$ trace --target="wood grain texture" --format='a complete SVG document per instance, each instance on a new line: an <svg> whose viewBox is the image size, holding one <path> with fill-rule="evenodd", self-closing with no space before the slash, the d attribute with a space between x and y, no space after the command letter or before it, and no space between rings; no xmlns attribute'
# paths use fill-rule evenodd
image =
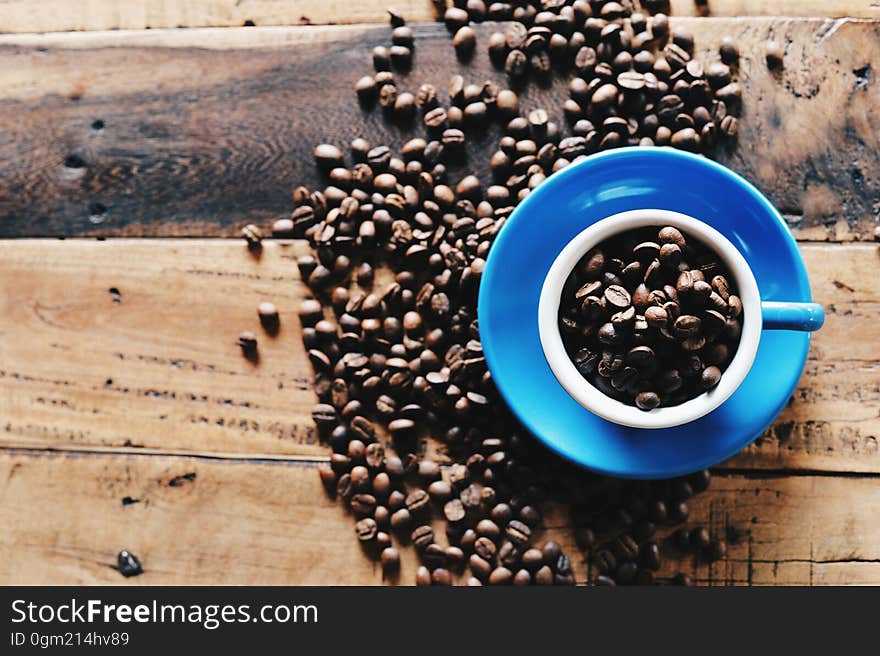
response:
<svg viewBox="0 0 880 656"><path fill-rule="evenodd" d="M295 309L307 290L298 280L293 256L307 248L303 242L267 242L261 258L255 260L239 240L21 240L0 242L0 444L9 447L69 449L122 448L173 453L280 457L325 455L324 447L316 445L311 426L310 367L301 344ZM827 325L815 336L807 367L793 401L765 436L723 466L778 470L880 472L880 346L880 295L874 282L880 269L880 252L875 246L804 244L802 250L814 287L814 298L828 309ZM265 299L274 301L282 313L282 330L276 339L261 334L254 308ZM260 333L261 361L256 367L242 357L234 341L245 328Z"/></svg>
<svg viewBox="0 0 880 656"><path fill-rule="evenodd" d="M171 3L161 0L90 0L86 2L72 2L64 0L0 0L0 32L12 33L105 30L156 29L186 27L232 27L252 24L257 26L284 25L385 22L387 18L386 8L390 4L385 0L360 0L353 2L334 0L180 0ZM712 0L709 13L714 16L749 16L766 15L781 16L864 17L868 18L880 16L877 5L869 0L780 0L770 3L757 0ZM391 4L410 21L429 21L435 18L434 4L429 0L396 0ZM694 0L670 0L671 12L673 16L692 16L697 13Z"/></svg>
<svg viewBox="0 0 880 656"><path fill-rule="evenodd" d="M355 538L352 519L322 491L314 467L307 464L230 461L162 456L22 453L0 452L0 522L0 584L114 584L137 585L180 584L380 584L381 570L363 554ZM725 535L730 526L740 535L724 560L713 563L679 555L666 544L662 579L684 570L701 583L733 585L850 584L880 584L880 528L874 514L880 499L876 478L723 476L714 477L710 489L691 500L691 525L706 525L714 535ZM576 551L565 511L551 503L546 509L545 529L538 539L557 539L572 557L577 579L584 582L590 575L584 556ZM145 574L126 580L112 569L117 551L126 548L142 558ZM402 574L391 582L412 584L417 563L412 549L404 548ZM661 528L661 541L670 531Z"/></svg>
<svg viewBox="0 0 880 656"><path fill-rule="evenodd" d="M366 113L357 106L351 85L370 69L368 54L373 45L388 42L387 26L338 27L29 35L0 36L0 236L79 235L229 235L245 221L267 221L289 212L289 189L296 184L318 185L310 149L326 139L343 145L360 134L398 147L413 132L385 124L378 112ZM741 70L746 95L739 150L720 159L757 184L788 217L799 238L850 240L870 236L876 224L880 191L880 122L876 74L869 64L880 57L880 22L774 18L682 19L677 21L693 31L705 58L727 34L739 39L744 55ZM481 46L471 65L456 64L445 28L433 24L417 26L416 65L401 85L414 91L423 80L444 86L451 75L460 72L470 80L504 79L490 66L483 46L492 24L477 27ZM521 98L524 110L545 104L557 115L566 91L559 79L547 90L531 87ZM785 44L787 66L783 74L773 77L763 63L764 44L770 36ZM491 132L471 145L470 157L480 175L498 134Z"/></svg>
<svg viewBox="0 0 880 656"><path fill-rule="evenodd" d="M205 452L325 454L324 447L316 445L309 417L313 400L310 369L304 354L295 310L305 293L291 258L304 244L268 244L258 262L240 242L3 242L2 299L0 303L0 404L3 408L0 432L8 439L31 446L124 446L171 451ZM260 330L256 305L270 298L282 315L281 331L273 338ZM243 358L235 339L243 329L259 333L259 364Z"/></svg>

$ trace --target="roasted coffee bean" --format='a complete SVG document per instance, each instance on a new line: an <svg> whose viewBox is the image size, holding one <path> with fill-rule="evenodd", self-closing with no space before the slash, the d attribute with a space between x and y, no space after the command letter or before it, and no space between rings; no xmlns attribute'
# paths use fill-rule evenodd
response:
<svg viewBox="0 0 880 656"><path fill-rule="evenodd" d="M630 535L622 534L612 542L612 549L619 560L630 560L634 559L638 556L639 550L638 544L636 542Z"/></svg>
<svg viewBox="0 0 880 656"><path fill-rule="evenodd" d="M654 542L647 542L640 547L639 552L639 558L642 566L652 571L656 571L659 570L661 563L661 558L659 546Z"/></svg>
<svg viewBox="0 0 880 656"><path fill-rule="evenodd" d="M417 569L416 576L416 581L415 579L416 586L428 586L432 585L432 578L430 570L426 566L421 566Z"/></svg>
<svg viewBox="0 0 880 656"><path fill-rule="evenodd" d="M452 585L452 575L450 571L444 568L437 568L432 571L431 576L432 585L439 585L448 586Z"/></svg>
<svg viewBox="0 0 880 656"><path fill-rule="evenodd" d="M469 20L468 12L462 8L456 7L451 7L446 10L444 16L444 22L451 33L455 33L459 29L467 24Z"/></svg>
<svg viewBox="0 0 880 656"><path fill-rule="evenodd" d="M362 542L369 542L375 540L378 529L374 519L368 517L359 520L356 524L356 532L358 539Z"/></svg>
<svg viewBox="0 0 880 656"><path fill-rule="evenodd" d="M690 531L686 528L680 528L675 531L671 537L673 543L680 551L685 551L690 549Z"/></svg>
<svg viewBox="0 0 880 656"><path fill-rule="evenodd" d="M534 581L536 585L553 585L554 579L553 573L550 567L545 565L546 566L541 567L535 572Z"/></svg>
<svg viewBox="0 0 880 656"><path fill-rule="evenodd" d="M679 572L671 578L671 584L677 586L691 587L693 585L693 581L689 575Z"/></svg>
<svg viewBox="0 0 880 656"><path fill-rule="evenodd" d="M730 37L724 37L720 46L719 47L719 52L722 62L730 66L737 65L739 58L739 48Z"/></svg>
<svg viewBox="0 0 880 656"><path fill-rule="evenodd" d="M768 41L765 47L765 58L768 68L775 71L783 68L784 62L784 56L783 51L779 44L775 41Z"/></svg>
<svg viewBox="0 0 880 656"><path fill-rule="evenodd" d="M494 562L497 551L497 547L494 541L488 537L482 536L476 539L473 546L473 552L488 562Z"/></svg>
<svg viewBox="0 0 880 656"><path fill-rule="evenodd" d="M545 542L541 549L544 557L544 562L548 565L554 566L562 552L561 546L555 540L550 540Z"/></svg>
<svg viewBox="0 0 880 656"><path fill-rule="evenodd" d="M689 515L689 507L685 501L680 501L672 504L669 508L669 518L675 522L682 522L686 521Z"/></svg>
<svg viewBox="0 0 880 656"><path fill-rule="evenodd" d="M652 229L646 228L616 237L585 255L572 272L564 289L559 318L560 329L573 361L580 373L604 393L648 411L664 405L676 405L692 398L716 385L727 363L731 345L735 348L741 328L741 302L730 290L722 265L710 250L697 242L690 244L678 228L667 226L651 235ZM704 269L718 278L716 285L728 294L727 302L705 278ZM704 364L699 357L710 342L707 353L713 354L713 361ZM690 268L683 258L685 254L701 264L699 268Z"/></svg>
<svg viewBox="0 0 880 656"><path fill-rule="evenodd" d="M484 580L488 577L492 570L492 564L477 554L471 554L468 560L468 565L473 575L479 579Z"/></svg>
<svg viewBox="0 0 880 656"><path fill-rule="evenodd" d="M461 59L468 59L472 56L476 43L476 34L472 28L468 26L463 26L456 31L453 39L453 43L457 56Z"/></svg>
<svg viewBox="0 0 880 656"><path fill-rule="evenodd" d="M426 510L428 508L430 501L430 496L424 490L418 489L408 494L405 501L407 509L412 513L416 514Z"/></svg>
<svg viewBox="0 0 880 656"><path fill-rule="evenodd" d="M465 555L463 549L453 545L449 545L443 551L446 562L454 569L459 570L465 561Z"/></svg>
<svg viewBox="0 0 880 656"><path fill-rule="evenodd" d="M723 539L717 538L713 540L709 546L709 557L713 560L720 560L726 557L727 553L727 542Z"/></svg>
<svg viewBox="0 0 880 656"><path fill-rule="evenodd" d="M511 520L506 527L505 533L508 539L514 544L521 547L527 543L531 537L531 530L528 525L518 520Z"/></svg>
<svg viewBox="0 0 880 656"><path fill-rule="evenodd" d="M638 572L638 567L636 563L632 562L624 562L619 565L614 578L615 582L621 585L630 585L634 583Z"/></svg>
<svg viewBox="0 0 880 656"><path fill-rule="evenodd" d="M451 485L447 482L438 480L430 484L427 490L432 499L436 502L443 502L450 498L452 494L452 490Z"/></svg>
<svg viewBox="0 0 880 656"><path fill-rule="evenodd" d="M337 475L329 463L321 463L318 467L319 476L323 484L329 493L334 493L337 481Z"/></svg>
<svg viewBox="0 0 880 656"><path fill-rule="evenodd" d="M429 525L424 525L415 528L412 532L411 537L412 542L418 549L423 549L434 542L434 533L433 528Z"/></svg>
<svg viewBox="0 0 880 656"><path fill-rule="evenodd" d="M121 550L117 556L117 563L115 569L122 575L127 578L139 575L143 573L143 568L140 560L136 555L126 550Z"/></svg>
<svg viewBox="0 0 880 656"><path fill-rule="evenodd" d="M269 332L273 332L278 329L279 321L279 316L278 311L274 304L269 302L262 302L258 307L258 315L261 325Z"/></svg>
<svg viewBox="0 0 880 656"><path fill-rule="evenodd" d="M466 517L466 510L460 499L453 499L445 503L443 510L444 510L444 515L448 522L453 523L461 522Z"/></svg>
<svg viewBox="0 0 880 656"><path fill-rule="evenodd" d="M509 585L513 583L513 573L505 567L501 566L492 570L489 576L488 581L490 585Z"/></svg>
<svg viewBox="0 0 880 656"><path fill-rule="evenodd" d="M392 513L390 519L390 524L393 529L401 531L407 529L410 524L412 519L409 510L405 508L399 508Z"/></svg>
<svg viewBox="0 0 880 656"><path fill-rule="evenodd" d="M490 59L495 66L498 67L502 66L507 53L507 44L505 35L499 32L495 32L490 35L487 44Z"/></svg>
<svg viewBox="0 0 880 656"><path fill-rule="evenodd" d="M475 510L479 508L482 502L482 495L480 489L472 484L463 489L460 493L459 497L461 502L466 510Z"/></svg>
<svg viewBox="0 0 880 656"><path fill-rule="evenodd" d="M700 379L700 383L704 389L711 389L718 385L722 375L719 367L715 366L709 366L703 370Z"/></svg>
<svg viewBox="0 0 880 656"><path fill-rule="evenodd" d="M688 481L694 491L701 492L709 488L711 477L711 473L707 468L694 473L688 477Z"/></svg>
<svg viewBox="0 0 880 656"><path fill-rule="evenodd" d="M696 551L700 551L708 547L711 542L711 539L708 530L704 527L700 526L695 528L690 531L690 547Z"/></svg>
<svg viewBox="0 0 880 656"><path fill-rule="evenodd" d="M250 331L244 331L239 336L236 343L240 348L245 357L252 358L256 357L258 346L257 339L254 333Z"/></svg>
<svg viewBox="0 0 880 656"><path fill-rule="evenodd" d="M372 52L372 56L373 66L376 71L390 71L391 61L390 50L384 46L375 46Z"/></svg>
<svg viewBox="0 0 880 656"><path fill-rule="evenodd" d="M647 391L645 392L641 392L635 396L635 405L640 409L647 411L655 409L660 405L661 401L660 397L654 392Z"/></svg>
<svg viewBox="0 0 880 656"><path fill-rule="evenodd" d="M494 521L487 519L481 519L477 524L475 528L478 535L485 537L496 542L500 537L501 533L501 529Z"/></svg>
<svg viewBox="0 0 880 656"><path fill-rule="evenodd" d="M350 507L353 513L357 516L365 516L372 515L376 509L377 504L375 496L368 494L354 494L350 501Z"/></svg>
<svg viewBox="0 0 880 656"><path fill-rule="evenodd" d="M525 53L521 50L511 50L505 61L505 71L510 79L515 81L520 79L527 73L528 67L528 59Z"/></svg>
<svg viewBox="0 0 880 656"><path fill-rule="evenodd" d="M329 435L330 431L337 425L338 419L336 410L332 405L320 403L313 407L312 412L312 417L321 435L325 436Z"/></svg>
<svg viewBox="0 0 880 656"><path fill-rule="evenodd" d="M519 586L527 586L532 584L532 574L528 570L524 569L519 569L514 576L513 580L513 584Z"/></svg>
<svg viewBox="0 0 880 656"><path fill-rule="evenodd" d="M397 572L400 567L400 556L398 550L392 547L387 547L382 550L380 557L383 572L390 574Z"/></svg>
<svg viewBox="0 0 880 656"><path fill-rule="evenodd" d="M364 76L358 80L355 86L356 93L360 102L365 105L371 105L375 100L377 89L376 80L371 76Z"/></svg>

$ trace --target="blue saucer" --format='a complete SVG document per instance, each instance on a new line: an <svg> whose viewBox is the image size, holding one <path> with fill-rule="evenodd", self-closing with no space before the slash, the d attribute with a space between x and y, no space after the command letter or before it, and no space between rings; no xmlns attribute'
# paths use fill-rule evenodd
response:
<svg viewBox="0 0 880 656"><path fill-rule="evenodd" d="M590 413L569 396L549 369L539 340L537 314L540 291L549 268L567 242L586 227L607 216L632 209L653 208L676 211L701 219L725 235L743 254L753 270L763 300L811 301L808 277L795 242L779 213L757 189L738 175L707 158L667 148L623 148L595 155L550 177L516 208L494 242L481 280L478 314L484 354L498 389L520 421L547 446L577 464L607 475L631 478L663 478L681 475L714 465L741 450L765 430L788 402L804 369L809 345L809 332L764 330L752 369L738 390L722 406L695 422L674 428L647 430L619 426Z"/></svg>

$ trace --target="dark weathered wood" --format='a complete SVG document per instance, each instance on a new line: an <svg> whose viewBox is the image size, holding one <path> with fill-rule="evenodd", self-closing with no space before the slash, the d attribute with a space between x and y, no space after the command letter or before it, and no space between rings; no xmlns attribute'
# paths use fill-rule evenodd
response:
<svg viewBox="0 0 880 656"><path fill-rule="evenodd" d="M102 234L139 235L230 235L243 221L265 221L287 213L292 185L319 183L311 159L311 146L326 139L343 145L360 134L398 147L410 133L385 124L378 112L365 113L357 105L351 85L369 70L370 47L388 40L387 26L342 27L0 36L0 236ZM683 19L678 21L694 31L700 50L713 50L727 33L742 43L745 104L739 150L721 159L753 181L786 213L801 238L847 240L870 234L876 222L875 201L880 190L876 74L868 65L880 57L880 22L800 19ZM493 25L479 25L480 49L471 65L456 64L445 28L433 24L417 26L416 65L401 85L414 91L423 80L445 86L451 74L461 72L470 80L503 79L488 63L484 42ZM545 104L557 114L566 89L559 80L548 91L532 86L523 95L524 110ZM774 78L763 64L763 46L769 35L786 44L786 71ZM498 134L490 133L471 147L471 163L485 176L485 160Z"/></svg>
<svg viewBox="0 0 880 656"><path fill-rule="evenodd" d="M108 449L246 457L325 456L327 447L317 444L312 428L311 369L302 345L295 309L306 293L292 259L307 247L304 242L269 242L256 260L239 240L19 240L0 243L0 446L63 449ZM880 261L876 246L805 244L802 249L813 283L814 297L828 308L827 325L814 337L810 358L792 403L765 436L722 466L738 468L880 473L880 417L878 291L873 283ZM275 339L259 331L255 309L260 300L273 300L281 311L281 331ZM244 359L233 341L246 328L259 333L261 358L257 366Z"/></svg>
<svg viewBox="0 0 880 656"><path fill-rule="evenodd" d="M352 518L323 492L313 465L302 463L83 453L52 454L1 450L0 455L0 523L0 584L237 584L312 585L380 584L381 569L363 554L355 538ZM876 477L858 478L724 474L715 476L709 489L689 501L691 525L706 525L714 535L724 536L731 527L740 535L724 560L713 563L679 554L663 542L671 529L662 526L658 534L665 557L659 576L662 581L683 570L700 583L748 585L880 584L880 531L875 510L880 500ZM545 506L545 526L537 540L557 539L571 556L578 581L589 577L585 556L576 550L567 511L550 502ZM126 580L112 569L117 552L125 547L142 558L145 574ZM389 582L412 585L417 561L413 548L402 548L402 574Z"/></svg>

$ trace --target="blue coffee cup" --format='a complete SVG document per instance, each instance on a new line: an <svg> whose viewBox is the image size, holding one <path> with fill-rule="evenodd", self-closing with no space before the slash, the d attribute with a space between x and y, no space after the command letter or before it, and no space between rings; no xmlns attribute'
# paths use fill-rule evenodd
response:
<svg viewBox="0 0 880 656"><path fill-rule="evenodd" d="M483 349L496 386L522 424L546 445L572 461L599 472L622 477L655 478L675 476L708 467L737 452L763 432L789 400L805 365L811 332L822 326L823 308L812 302L807 274L795 242L778 210L752 185L732 171L707 158L667 148L623 148L594 155L551 176L517 206L496 238L482 278L478 308ZM566 247L570 261L586 243L583 232L614 234L646 220L646 210L661 223L675 215L696 222L708 232L702 237L717 235L729 267L735 259L739 289L753 287L753 293L743 302L744 338L724 376L729 384L680 406L645 412L603 396L588 398L579 393L592 386L580 376L576 380L558 372L566 365L576 372L570 360L547 355L545 346L553 308L544 308L545 328L541 328L542 293Z"/></svg>

